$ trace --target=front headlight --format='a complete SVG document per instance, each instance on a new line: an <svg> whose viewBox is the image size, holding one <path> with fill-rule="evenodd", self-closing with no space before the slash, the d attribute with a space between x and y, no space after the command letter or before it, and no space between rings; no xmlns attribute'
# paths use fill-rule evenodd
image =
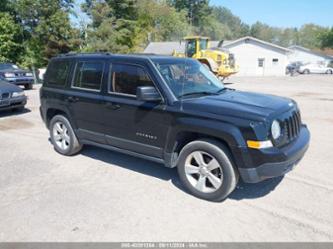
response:
<svg viewBox="0 0 333 249"><path fill-rule="evenodd" d="M25 74L25 76L30 77L34 76L33 75L33 74L29 72Z"/></svg>
<svg viewBox="0 0 333 249"><path fill-rule="evenodd" d="M13 98L23 96L26 94L22 91L20 92L14 92L12 93L12 97L15 97Z"/></svg>
<svg viewBox="0 0 333 249"><path fill-rule="evenodd" d="M13 73L6 73L4 74L6 78L16 77L15 76L15 74Z"/></svg>
<svg viewBox="0 0 333 249"><path fill-rule="evenodd" d="M271 128L271 133L274 140L278 139L279 138L281 134L281 130L280 123L276 120L275 119L272 123Z"/></svg>

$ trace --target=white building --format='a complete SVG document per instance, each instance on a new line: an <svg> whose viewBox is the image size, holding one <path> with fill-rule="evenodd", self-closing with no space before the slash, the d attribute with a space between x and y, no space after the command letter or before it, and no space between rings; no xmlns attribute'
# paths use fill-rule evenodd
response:
<svg viewBox="0 0 333 249"><path fill-rule="evenodd" d="M291 52L289 49L270 43L248 36L234 41L224 41L223 45L222 47L227 49L236 56L236 62L239 66L240 70L237 75L244 76L280 76L285 75L286 67L289 63L288 56ZM151 42L144 51L144 53L151 53L167 55L171 55L174 50L178 52L184 52L185 46L185 42ZM219 41L211 41L211 47L217 47Z"/></svg>
<svg viewBox="0 0 333 249"><path fill-rule="evenodd" d="M222 46L222 47L228 50L235 55L236 62L239 66L240 70L237 75L242 76L282 76L286 74L286 68L288 64L292 62L313 63L318 63L327 64L333 60L333 57L323 54L298 46L292 46L288 48L283 47L267 42L248 36L232 41L225 41ZM146 53L153 53L167 55L171 55L173 51L184 52L185 46L185 42L151 42L144 51ZM211 41L211 47L215 47L218 45L218 41Z"/></svg>
<svg viewBox="0 0 333 249"><path fill-rule="evenodd" d="M312 63L317 63L326 65L331 61L333 60L333 57L317 52L311 50L300 46L294 46L289 47L289 48L292 52L289 56L289 61L292 62Z"/></svg>
<svg viewBox="0 0 333 249"><path fill-rule="evenodd" d="M230 42L222 47L227 49L236 56L236 62L239 66L240 70L237 75L242 76L282 76L286 74L286 67L289 63L288 56L291 52L289 49L270 43L251 37L243 37L243 38Z"/></svg>

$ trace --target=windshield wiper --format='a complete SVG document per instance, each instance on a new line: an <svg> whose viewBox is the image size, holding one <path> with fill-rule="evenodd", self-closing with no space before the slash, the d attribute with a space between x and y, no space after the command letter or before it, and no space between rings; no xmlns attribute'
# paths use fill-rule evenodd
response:
<svg viewBox="0 0 333 249"><path fill-rule="evenodd" d="M200 91L202 92L194 92L186 93L182 95L179 96L179 98L185 97L188 96L203 95L216 95L216 93L212 92L204 91Z"/></svg>
<svg viewBox="0 0 333 249"><path fill-rule="evenodd" d="M232 90L232 91L236 89L234 89L225 87L221 89L214 93L219 94L223 92L228 90Z"/></svg>

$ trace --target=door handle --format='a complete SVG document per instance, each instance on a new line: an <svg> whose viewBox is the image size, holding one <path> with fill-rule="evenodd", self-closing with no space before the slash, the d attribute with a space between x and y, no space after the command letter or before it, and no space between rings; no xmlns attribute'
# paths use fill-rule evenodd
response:
<svg viewBox="0 0 333 249"><path fill-rule="evenodd" d="M121 106L118 104L116 104L108 102L107 104L106 102L106 106L108 109L115 110L119 109Z"/></svg>
<svg viewBox="0 0 333 249"><path fill-rule="evenodd" d="M67 98L67 101L70 102L74 103L75 102L79 101L79 98L71 96Z"/></svg>

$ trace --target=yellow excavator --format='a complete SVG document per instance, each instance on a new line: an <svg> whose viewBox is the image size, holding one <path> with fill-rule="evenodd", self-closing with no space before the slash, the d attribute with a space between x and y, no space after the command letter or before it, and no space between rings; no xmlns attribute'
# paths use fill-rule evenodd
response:
<svg viewBox="0 0 333 249"><path fill-rule="evenodd" d="M187 57L194 58L198 60L203 64L207 66L212 72L220 78L223 79L229 76L238 72L239 68L236 64L234 55L227 50L221 47L223 42L224 41L220 42L218 47L214 48L210 48L210 37L194 36L189 36L184 38L185 44L185 52L181 53L173 51L172 55L178 57Z"/></svg>

